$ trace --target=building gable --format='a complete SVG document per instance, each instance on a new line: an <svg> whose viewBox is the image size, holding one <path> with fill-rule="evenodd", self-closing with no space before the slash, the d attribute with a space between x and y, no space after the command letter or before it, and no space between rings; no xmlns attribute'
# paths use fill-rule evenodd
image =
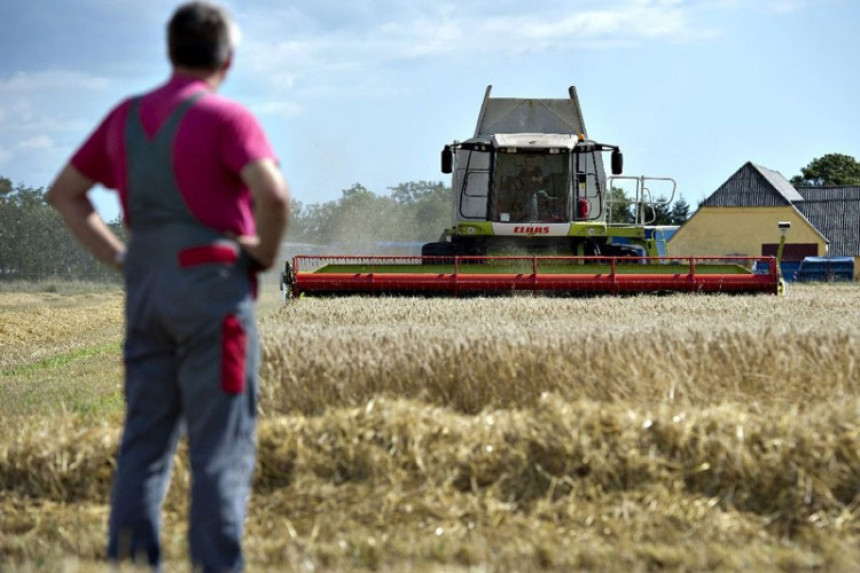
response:
<svg viewBox="0 0 860 573"><path fill-rule="evenodd" d="M702 206L709 207L770 207L791 205L793 203L803 201L802 197L780 173L754 164L748 161L721 186L703 202Z"/></svg>

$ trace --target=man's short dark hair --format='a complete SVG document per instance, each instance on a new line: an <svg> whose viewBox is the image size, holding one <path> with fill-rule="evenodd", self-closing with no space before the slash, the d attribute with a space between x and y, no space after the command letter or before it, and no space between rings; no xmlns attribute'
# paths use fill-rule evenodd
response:
<svg viewBox="0 0 860 573"><path fill-rule="evenodd" d="M183 5L176 10L168 24L168 40L169 56L173 65L187 68L205 70L218 70L228 61L234 47L233 25L229 15L221 7L205 2L194 1Z"/></svg>

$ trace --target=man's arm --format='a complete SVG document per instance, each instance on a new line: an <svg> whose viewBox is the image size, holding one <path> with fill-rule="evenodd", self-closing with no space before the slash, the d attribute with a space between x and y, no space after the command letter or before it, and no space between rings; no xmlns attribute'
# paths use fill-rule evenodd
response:
<svg viewBox="0 0 860 573"><path fill-rule="evenodd" d="M271 268L276 262L281 241L287 229L290 216L290 193L288 185L274 161L270 159L261 159L245 166L240 174L243 181L250 189L254 198L257 237L238 237L237 239L243 249L265 269Z"/></svg>
<svg viewBox="0 0 860 573"><path fill-rule="evenodd" d="M120 267L125 245L110 229L96 211L87 194L95 182L83 175L73 165L68 164L63 169L47 192L46 199L60 214L77 240L99 261L109 266Z"/></svg>

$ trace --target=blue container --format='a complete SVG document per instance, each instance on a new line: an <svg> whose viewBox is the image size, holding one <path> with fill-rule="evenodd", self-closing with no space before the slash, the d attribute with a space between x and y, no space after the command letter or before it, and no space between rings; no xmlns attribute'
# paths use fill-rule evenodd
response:
<svg viewBox="0 0 860 573"><path fill-rule="evenodd" d="M831 282L832 281L852 281L854 276L854 261L853 257L810 257L804 258L795 274L795 279L800 282L805 281Z"/></svg>
<svg viewBox="0 0 860 573"><path fill-rule="evenodd" d="M782 274L784 280L790 282L795 280L796 274L799 269L801 265L801 261L789 261L783 260L780 266Z"/></svg>
<svg viewBox="0 0 860 573"><path fill-rule="evenodd" d="M785 281L791 281L795 280L795 275L800 266L800 261L789 261L783 260L780 266L781 273ZM752 270L755 274L766 275L771 272L770 260L756 260L753 264Z"/></svg>

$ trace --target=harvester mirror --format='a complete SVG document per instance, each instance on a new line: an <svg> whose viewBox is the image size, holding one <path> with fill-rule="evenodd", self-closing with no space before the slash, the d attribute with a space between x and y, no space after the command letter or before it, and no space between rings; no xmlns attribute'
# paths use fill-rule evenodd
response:
<svg viewBox="0 0 860 573"><path fill-rule="evenodd" d="M622 174L623 170L623 155L619 149L615 148L612 152L611 157L611 168L613 175L618 175Z"/></svg>
<svg viewBox="0 0 860 573"><path fill-rule="evenodd" d="M451 174L453 171L453 151L451 146L446 145L443 149L441 155L441 172L445 174Z"/></svg>

